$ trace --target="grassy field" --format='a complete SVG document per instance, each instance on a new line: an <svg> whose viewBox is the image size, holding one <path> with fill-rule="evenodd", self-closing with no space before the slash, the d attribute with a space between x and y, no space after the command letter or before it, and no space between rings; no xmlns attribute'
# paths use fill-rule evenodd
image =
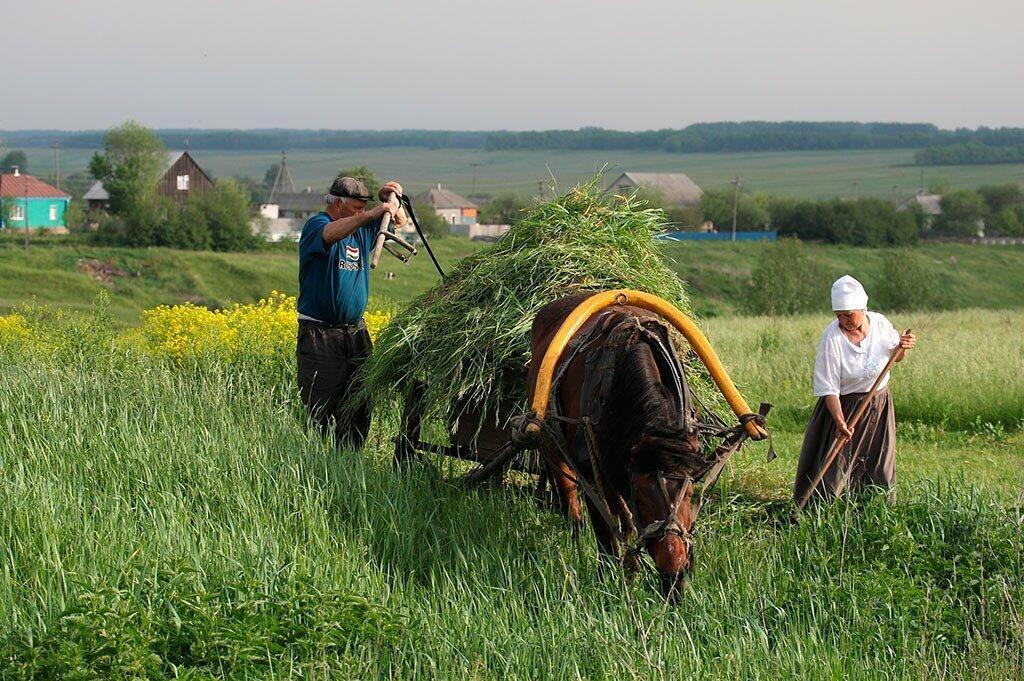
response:
<svg viewBox="0 0 1024 681"><path fill-rule="evenodd" d="M289 153L289 166L298 187L325 188L338 169L366 164L380 176L400 178L410 190L419 192L438 181L465 195L473 189L473 165L477 164L476 191L483 196L511 191L536 196L539 179L548 187L554 178L561 190L589 179L604 166L608 183L622 171L686 172L703 188L725 188L739 174L746 190L809 198L873 196L889 199L913 194L921 184L941 179L956 187L972 187L991 183L1024 182L1024 164L935 167L912 167L914 150L873 150L692 154L673 154L649 151L487 151L472 149L387 148L340 151L297 150ZM198 151L193 152L199 163L215 177L246 175L261 180L267 168L280 160L279 152ZM31 173L52 175L52 149L27 148ZM85 169L93 150L69 149L62 152L62 173Z"/></svg>
<svg viewBox="0 0 1024 681"><path fill-rule="evenodd" d="M0 449L0 664L4 678L579 678L1020 678L1024 671L1023 445L1020 419L1024 405L1024 312L964 311L893 320L921 325L920 345L892 380L899 424L899 504L875 500L829 508L791 527L786 502L803 422L811 405L806 386L814 340L826 317L711 319L707 331L749 400L776 401L771 421L780 458L764 465L764 446L751 446L739 456L701 520L696 573L680 607L665 608L650 580L597 579L595 547L588 533L575 540L558 514L537 508L527 488L514 485L467 492L457 483L461 465L435 459L401 475L388 462L393 422L377 423L366 452L335 452L305 430L292 388L288 356L276 370L217 364L178 365L149 358L113 342L102 319L84 320L57 351L37 352L16 345L1 352L0 430L8 445Z"/></svg>
<svg viewBox="0 0 1024 681"><path fill-rule="evenodd" d="M34 298L39 302L79 309L89 306L101 286L110 290L113 314L123 323L132 324L142 309L188 301L217 308L231 302L253 302L273 290L297 294L297 257L287 245L257 254L225 254L154 249L98 248L51 239L31 249L27 260L18 239L0 239L0 313ZM1024 288L1024 247L982 247L954 244L925 244L914 250L949 292L955 308L1017 309L1024 304L1018 292ZM687 284L696 310L705 316L735 314L740 308L745 283L765 246L754 244L677 243L665 246L665 256ZM388 256L373 276L372 293L402 304L435 283L438 278L425 252L404 266ZM881 275L884 249L812 245L807 250L833 276L850 273L863 280L869 291ZM439 260L446 269L482 245L455 236L434 243ZM79 268L83 258L113 263L127 274L104 284ZM387 271L396 275L387 280Z"/></svg>

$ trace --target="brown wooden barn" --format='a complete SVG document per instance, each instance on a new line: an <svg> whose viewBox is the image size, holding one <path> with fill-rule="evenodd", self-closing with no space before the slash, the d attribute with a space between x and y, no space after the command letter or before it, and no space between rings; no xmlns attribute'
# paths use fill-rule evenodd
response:
<svg viewBox="0 0 1024 681"><path fill-rule="evenodd" d="M157 183L157 193L170 198L178 202L183 202L193 195L205 195L213 186L213 182L186 150L171 164Z"/></svg>
<svg viewBox="0 0 1024 681"><path fill-rule="evenodd" d="M213 186L212 180L186 150L176 157L172 155L168 159L173 159L158 181L156 187L158 194L180 203L195 195L205 195ZM106 211L109 207L109 196L101 181L96 181L83 197L91 211Z"/></svg>

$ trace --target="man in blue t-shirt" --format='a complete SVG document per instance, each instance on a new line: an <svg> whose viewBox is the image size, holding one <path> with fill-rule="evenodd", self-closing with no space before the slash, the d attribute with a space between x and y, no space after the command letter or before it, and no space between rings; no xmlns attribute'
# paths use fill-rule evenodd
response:
<svg viewBox="0 0 1024 681"><path fill-rule="evenodd" d="M398 227L407 219L398 204L386 202L391 193L402 197L402 187L395 181L386 182L379 192L380 205L364 210L371 195L363 182L350 177L338 177L326 197L326 210L308 219L303 228L299 243L299 278L297 356L297 379L301 397L312 419L325 431L333 428L336 444L349 443L358 449L365 440L370 425L371 405L365 401L358 404L347 404L348 395L355 392L357 372L372 350L372 345L362 317L368 300L371 253L384 215L389 213Z"/></svg>

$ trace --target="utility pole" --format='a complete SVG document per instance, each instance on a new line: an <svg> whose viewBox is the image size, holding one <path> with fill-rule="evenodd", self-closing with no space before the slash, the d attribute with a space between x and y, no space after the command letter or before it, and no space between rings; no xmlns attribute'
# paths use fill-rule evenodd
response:
<svg viewBox="0 0 1024 681"><path fill-rule="evenodd" d="M472 189L471 196L476 197L476 187L477 167L481 165L481 162L471 162L472 170Z"/></svg>
<svg viewBox="0 0 1024 681"><path fill-rule="evenodd" d="M24 212L23 216L24 220L24 246L26 257L28 256L29 250L29 200L28 175L22 173L24 180ZM19 170L16 166L15 171L15 175L19 174Z"/></svg>
<svg viewBox="0 0 1024 681"><path fill-rule="evenodd" d="M56 187L59 191L61 188L60 164L59 157L59 150L60 148L59 141L55 141L53 146L54 150L55 175L56 181Z"/></svg>
<svg viewBox="0 0 1024 681"><path fill-rule="evenodd" d="M543 199L544 197L543 180L539 180L537 181L538 189L538 195L540 199Z"/></svg>
<svg viewBox="0 0 1024 681"><path fill-rule="evenodd" d="M742 183L738 174L732 182L735 188L734 193L734 199L732 223L732 241L736 242L737 215L738 201L738 196L739 190L742 185Z"/></svg>
<svg viewBox="0 0 1024 681"><path fill-rule="evenodd" d="M859 200L859 181L853 181L854 193L854 199L855 201Z"/></svg>

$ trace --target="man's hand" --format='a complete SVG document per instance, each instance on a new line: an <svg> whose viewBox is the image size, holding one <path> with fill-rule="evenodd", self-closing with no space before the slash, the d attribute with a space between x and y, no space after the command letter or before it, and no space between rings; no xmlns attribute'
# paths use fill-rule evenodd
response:
<svg viewBox="0 0 1024 681"><path fill-rule="evenodd" d="M849 427L845 420L836 423L837 437L844 439L852 439L853 435L853 431Z"/></svg>
<svg viewBox="0 0 1024 681"><path fill-rule="evenodd" d="M904 350L908 350L914 348L916 344L916 335L911 331L909 331L900 336L900 340L899 347Z"/></svg>
<svg viewBox="0 0 1024 681"><path fill-rule="evenodd" d="M397 181L392 180L385 183L379 190L378 195L379 200L383 203L388 201L391 193L395 194L397 198L401 198L403 194L403 190L401 186Z"/></svg>
<svg viewBox="0 0 1024 681"><path fill-rule="evenodd" d="M393 220L400 210L400 206L389 202L384 202L372 208L369 212L372 217L371 219L377 219L382 218L385 213L389 214Z"/></svg>

